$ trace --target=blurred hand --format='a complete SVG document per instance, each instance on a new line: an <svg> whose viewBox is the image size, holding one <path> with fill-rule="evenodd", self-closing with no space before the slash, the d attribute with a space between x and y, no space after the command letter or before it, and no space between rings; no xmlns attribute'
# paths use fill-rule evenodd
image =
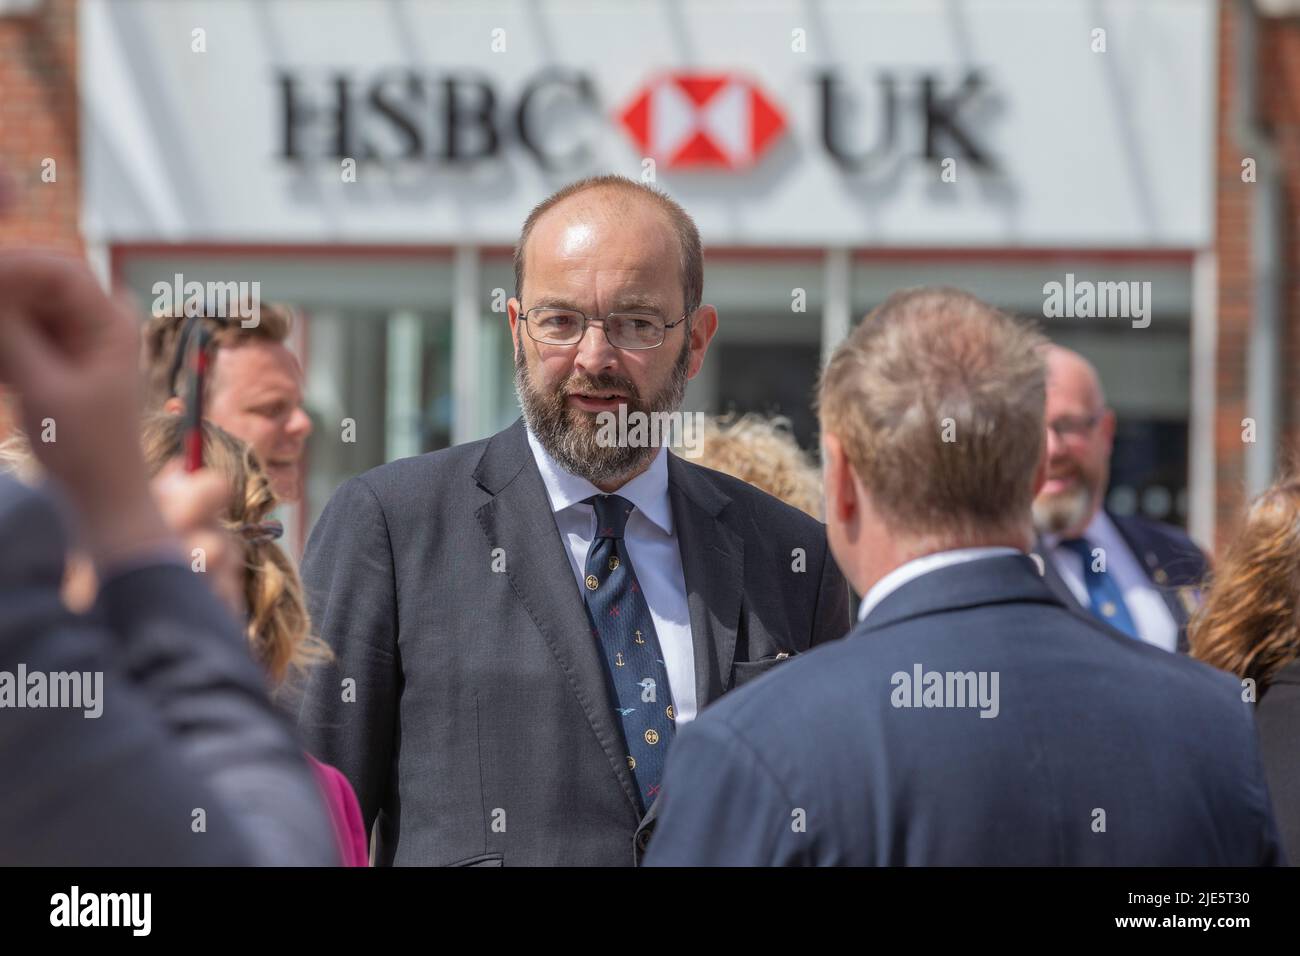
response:
<svg viewBox="0 0 1300 956"><path fill-rule="evenodd" d="M193 568L197 550L201 548L206 582L239 621L245 620L247 613L244 591L244 552L242 543L219 523L219 518L229 507L229 484L218 475L207 469L187 474L177 459L164 467L152 482L151 489L166 524L181 539L185 559Z"/></svg>
<svg viewBox="0 0 1300 956"><path fill-rule="evenodd" d="M141 399L138 366L138 328L133 316L110 300L82 262L48 253L0 252L0 381L12 386L19 396L20 422L48 475L62 485L80 515L87 546L99 566L173 542L150 496L139 441Z"/></svg>

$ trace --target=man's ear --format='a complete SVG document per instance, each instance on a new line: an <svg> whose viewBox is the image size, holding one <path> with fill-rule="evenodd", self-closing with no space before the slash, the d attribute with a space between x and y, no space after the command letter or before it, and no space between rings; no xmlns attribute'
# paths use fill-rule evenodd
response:
<svg viewBox="0 0 1300 956"><path fill-rule="evenodd" d="M518 351L519 347L519 340L520 328L519 330L520 304L516 298L512 297L507 300L507 311L513 346L512 354Z"/></svg>
<svg viewBox="0 0 1300 956"><path fill-rule="evenodd" d="M711 305L702 305L693 315L690 320L690 346L691 352L687 378L694 378L700 371L709 345L718 328L719 320L716 308Z"/></svg>
<svg viewBox="0 0 1300 956"><path fill-rule="evenodd" d="M170 415L179 415L183 413L185 408L183 400L177 396L172 396L165 401L162 407L163 412Z"/></svg>
<svg viewBox="0 0 1300 956"><path fill-rule="evenodd" d="M823 432L824 485L827 519L843 524L852 523L860 506L854 474L841 441L833 433Z"/></svg>
<svg viewBox="0 0 1300 956"><path fill-rule="evenodd" d="M1101 434L1105 443L1108 452L1112 448L1117 425L1117 419L1114 410L1110 408L1106 408L1103 413L1100 424Z"/></svg>
<svg viewBox="0 0 1300 956"><path fill-rule="evenodd" d="M1049 454L1046 440L1043 445L1043 449L1033 475L1033 497L1037 498L1047 480Z"/></svg>

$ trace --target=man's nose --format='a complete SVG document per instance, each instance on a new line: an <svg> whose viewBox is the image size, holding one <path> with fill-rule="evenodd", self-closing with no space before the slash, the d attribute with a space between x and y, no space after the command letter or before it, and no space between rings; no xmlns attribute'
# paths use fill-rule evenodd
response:
<svg viewBox="0 0 1300 956"><path fill-rule="evenodd" d="M575 366L588 373L596 373L614 368L617 363L617 350L609 342L602 324L589 324L576 348Z"/></svg>
<svg viewBox="0 0 1300 956"><path fill-rule="evenodd" d="M1046 430L1047 438L1047 455L1049 460L1053 460L1063 456L1065 449L1065 444L1053 428L1047 426Z"/></svg>
<svg viewBox="0 0 1300 956"><path fill-rule="evenodd" d="M313 425L310 417L301 406L295 408L286 427L286 432L296 437L306 438L312 433Z"/></svg>

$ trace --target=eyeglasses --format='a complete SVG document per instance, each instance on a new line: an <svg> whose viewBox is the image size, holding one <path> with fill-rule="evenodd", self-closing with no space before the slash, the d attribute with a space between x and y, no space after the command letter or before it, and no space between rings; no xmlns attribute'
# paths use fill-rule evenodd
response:
<svg viewBox="0 0 1300 956"><path fill-rule="evenodd" d="M600 321L607 341L616 348L631 350L653 349L662 344L667 330L681 324L691 313L686 313L675 322L667 323L658 314L634 312L613 313L600 320L590 318L580 311L546 307L535 307L522 314L529 337L539 343L560 346L577 345L593 322Z"/></svg>
<svg viewBox="0 0 1300 956"><path fill-rule="evenodd" d="M1097 424L1101 420L1103 413L1099 412L1089 416L1065 416L1047 423L1048 430L1054 432L1062 441L1081 438L1087 435Z"/></svg>

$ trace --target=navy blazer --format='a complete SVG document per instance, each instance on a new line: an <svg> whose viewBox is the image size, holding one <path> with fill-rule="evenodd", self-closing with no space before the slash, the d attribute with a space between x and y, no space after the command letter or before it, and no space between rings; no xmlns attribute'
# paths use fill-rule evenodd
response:
<svg viewBox="0 0 1300 956"><path fill-rule="evenodd" d="M846 639L811 651L712 706L679 735L666 770L659 823L645 862L660 865L1248 865L1280 863L1281 855L1250 710L1235 679L1198 662L1132 640L1062 606L1024 554L943 567L912 580L887 596ZM928 676L941 675L940 694Z"/></svg>
<svg viewBox="0 0 1300 956"><path fill-rule="evenodd" d="M1133 515L1123 516L1106 511L1151 584L1165 602L1178 628L1177 652L1188 653L1187 625L1191 615L1199 604L1209 568L1209 562L1203 551L1180 529L1175 526ZM1045 559L1045 577L1049 587L1068 607L1077 608L1090 617L1088 610L1079 606L1074 595L1046 554L1040 539L1034 550Z"/></svg>
<svg viewBox="0 0 1300 956"><path fill-rule="evenodd" d="M1278 671L1261 694L1257 706L1257 722L1261 744L1261 751L1283 847L1290 861L1300 861L1300 762L1297 758L1297 744L1300 740L1300 660L1293 660Z"/></svg>

